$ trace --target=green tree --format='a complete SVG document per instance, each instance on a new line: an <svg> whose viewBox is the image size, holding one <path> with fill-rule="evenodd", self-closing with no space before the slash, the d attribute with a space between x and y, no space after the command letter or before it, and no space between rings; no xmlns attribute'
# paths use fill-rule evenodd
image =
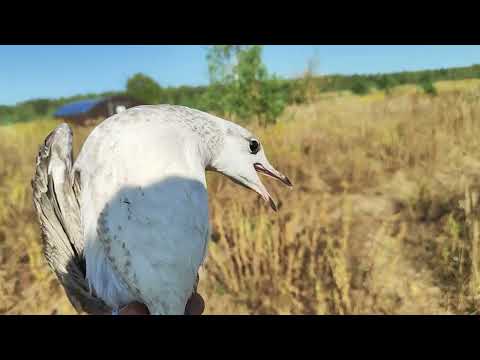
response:
<svg viewBox="0 0 480 360"><path fill-rule="evenodd" d="M261 84L258 111L258 115L263 124L275 123L284 110L287 102L288 95L284 92L281 80L277 76L273 76L268 79L263 81Z"/></svg>
<svg viewBox="0 0 480 360"><path fill-rule="evenodd" d="M208 48L206 58L207 59L210 85L203 97L202 102L202 107L209 111L213 111L221 115L231 116L238 113L236 107L238 100L235 92L239 90L235 86L235 78L234 69L237 53L242 50L245 46L225 45L216 45Z"/></svg>
<svg viewBox="0 0 480 360"><path fill-rule="evenodd" d="M158 104L162 95L162 89L158 83L153 79L146 75L141 73L137 73L128 79L126 89L126 93L131 96L147 104Z"/></svg>
<svg viewBox="0 0 480 360"><path fill-rule="evenodd" d="M293 80L290 87L289 86L288 102L297 104L308 103L314 103L319 92L328 85L328 78L316 75L319 62L317 55L308 61L306 70L300 78Z"/></svg>
<svg viewBox="0 0 480 360"><path fill-rule="evenodd" d="M210 78L210 86L204 97L204 107L211 109L223 115L234 116L246 121L256 117L265 124L274 122L284 109L286 102L286 98L280 79L269 75L265 66L262 61L262 46L242 46L220 45L210 47L207 52L207 59Z"/></svg>

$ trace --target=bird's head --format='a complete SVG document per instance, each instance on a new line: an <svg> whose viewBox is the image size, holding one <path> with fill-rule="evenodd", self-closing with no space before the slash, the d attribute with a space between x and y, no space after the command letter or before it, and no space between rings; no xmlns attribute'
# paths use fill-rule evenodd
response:
<svg viewBox="0 0 480 360"><path fill-rule="evenodd" d="M233 123L226 122L223 141L220 151L215 155L207 169L222 173L236 183L254 191L260 195L265 201L269 203L273 210L277 210L276 204L267 190L260 180L258 173L271 177L280 181L289 187L293 186L288 177L284 175L277 170L269 163L260 140L247 130Z"/></svg>

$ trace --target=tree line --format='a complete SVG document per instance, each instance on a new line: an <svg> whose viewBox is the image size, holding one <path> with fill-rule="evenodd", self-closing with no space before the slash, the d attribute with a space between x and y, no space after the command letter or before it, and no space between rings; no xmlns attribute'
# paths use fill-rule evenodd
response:
<svg viewBox="0 0 480 360"><path fill-rule="evenodd" d="M139 73L132 75L128 80L124 90L51 99L36 99L23 102L13 106L0 106L0 124L17 122L52 116L58 107L70 102L84 99L120 95L129 95L146 104L178 104L229 117L241 122L255 119L264 124L274 122L288 104L299 104L311 101L317 93L333 91L350 91L359 95L364 95L374 89L389 91L396 86L408 84L415 84L428 94L436 95L434 82L444 80L459 80L471 78L480 78L480 65L444 69L365 75L333 75L317 76L309 70L304 76L294 79L283 79L269 73L262 60L262 47L249 45L240 46L224 45L218 45L207 48L207 60L209 75L209 86L199 86L164 87L149 76Z"/></svg>

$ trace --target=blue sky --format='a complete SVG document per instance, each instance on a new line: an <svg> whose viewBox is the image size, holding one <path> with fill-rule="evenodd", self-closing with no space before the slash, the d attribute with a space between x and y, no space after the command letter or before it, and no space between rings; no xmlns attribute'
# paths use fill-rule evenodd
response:
<svg viewBox="0 0 480 360"><path fill-rule="evenodd" d="M12 46L0 45L0 104L10 105L22 101L34 98L46 98L123 89L129 76L137 72L147 73L163 86L192 85L208 84L208 76L204 46L163 45L159 46L107 46L103 45L89 46ZM338 73L343 74L388 72L458 66L466 66L480 62L480 46L473 46L393 45L268 45L264 47L263 58L270 72L286 77L296 76L304 71L308 60L315 57L318 61L318 72L325 74Z"/></svg>

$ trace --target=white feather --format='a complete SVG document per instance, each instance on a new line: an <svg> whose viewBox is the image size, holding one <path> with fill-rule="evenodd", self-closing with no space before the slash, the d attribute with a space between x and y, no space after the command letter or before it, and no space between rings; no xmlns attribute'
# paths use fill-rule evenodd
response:
<svg viewBox="0 0 480 360"><path fill-rule="evenodd" d="M185 108L168 106L149 107L145 106L131 109L108 119L93 131L85 143L75 165L81 174L82 195L80 200L82 221L84 231L87 278L91 289L111 307L117 308L135 300L145 303L152 314L183 314L186 303L193 290L197 272L204 259L208 240L208 201L205 176L205 167L214 152L222 145L221 126L219 119L204 113Z"/></svg>

